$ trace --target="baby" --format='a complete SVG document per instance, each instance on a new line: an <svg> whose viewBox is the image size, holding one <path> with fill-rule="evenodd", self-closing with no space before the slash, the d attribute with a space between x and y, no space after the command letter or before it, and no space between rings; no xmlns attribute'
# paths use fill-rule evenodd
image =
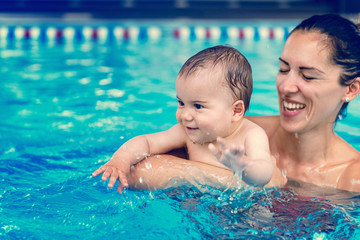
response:
<svg viewBox="0 0 360 240"><path fill-rule="evenodd" d="M185 148L190 160L201 162L222 168L229 168L236 173L245 183L255 186L263 186L270 181L274 167L274 162L271 157L267 136L263 129L243 117L249 106L252 89L252 79L251 66L243 55L235 49L227 46L215 46L201 51L187 60L180 70L176 80L176 90L178 105L176 116L178 123L166 131L134 137L121 146L114 154L110 161L92 173L94 177L103 173L102 180L106 181L110 176L109 187L112 188L117 180L119 180L119 193L121 193L124 187L128 187L127 179L131 166L136 164L150 155L165 153L175 149Z"/></svg>

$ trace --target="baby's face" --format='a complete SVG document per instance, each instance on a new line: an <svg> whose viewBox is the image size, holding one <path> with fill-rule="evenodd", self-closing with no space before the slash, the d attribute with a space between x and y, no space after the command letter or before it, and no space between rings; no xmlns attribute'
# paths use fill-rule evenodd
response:
<svg viewBox="0 0 360 240"><path fill-rule="evenodd" d="M221 72L214 69L203 68L198 70L194 73L185 77L183 76L177 78L176 83L177 98L179 103L176 115L178 121L183 127L189 138L195 143L209 143L215 141L217 136L226 137L231 133L231 127L233 111L232 106L234 101L230 91L223 79Z"/></svg>

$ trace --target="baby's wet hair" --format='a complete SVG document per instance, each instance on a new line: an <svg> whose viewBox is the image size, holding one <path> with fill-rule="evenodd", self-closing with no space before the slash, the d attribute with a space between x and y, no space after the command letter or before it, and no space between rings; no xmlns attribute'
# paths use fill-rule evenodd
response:
<svg viewBox="0 0 360 240"><path fill-rule="evenodd" d="M225 82L231 91L235 100L240 100L244 101L245 110L249 109L250 100L253 87L251 66L245 57L237 50L229 46L218 45L213 47L207 48L199 52L187 60L179 71L179 77L187 77L201 69L209 67L218 70L222 71Z"/></svg>

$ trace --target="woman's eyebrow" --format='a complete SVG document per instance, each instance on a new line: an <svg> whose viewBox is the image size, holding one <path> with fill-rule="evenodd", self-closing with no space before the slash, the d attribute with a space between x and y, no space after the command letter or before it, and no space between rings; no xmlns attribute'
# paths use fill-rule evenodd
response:
<svg viewBox="0 0 360 240"><path fill-rule="evenodd" d="M316 71L323 74L325 73L319 69L312 67L299 67L300 70L303 70ZM286 65L290 66L289 65L289 63L284 60L280 57L279 56L279 61L280 61Z"/></svg>
<svg viewBox="0 0 360 240"><path fill-rule="evenodd" d="M324 74L324 72L316 68L312 67L300 67L300 70L305 70L314 71Z"/></svg>
<svg viewBox="0 0 360 240"><path fill-rule="evenodd" d="M287 62L280 57L279 56L279 61L283 62L284 64L289 65L288 62Z"/></svg>

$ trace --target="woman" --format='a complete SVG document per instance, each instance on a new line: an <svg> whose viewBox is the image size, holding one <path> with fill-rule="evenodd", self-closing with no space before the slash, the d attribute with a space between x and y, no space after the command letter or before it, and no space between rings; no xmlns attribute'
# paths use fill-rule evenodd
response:
<svg viewBox="0 0 360 240"><path fill-rule="evenodd" d="M334 131L334 127L336 120L344 115L348 104L360 93L360 32L357 26L348 20L336 15L322 15L309 18L300 23L291 33L285 44L279 60L280 67L276 80L280 110L280 116L258 117L248 117L254 122L264 128L269 138L271 151L276 160L279 171L273 175L270 185L282 185L284 181L281 173L286 174L287 178L309 183L322 187L329 187L351 191L360 192L360 153L338 136ZM163 155L149 158L135 167L130 178L131 185L135 188L142 189L165 188L169 186L181 185L187 182L199 186L205 184L214 186L219 185L225 186L232 180L232 171L189 161L170 155ZM123 188L119 183L119 189Z"/></svg>
<svg viewBox="0 0 360 240"><path fill-rule="evenodd" d="M334 131L334 126L337 118L342 118L349 102L353 100L359 93L360 89L360 33L357 26L344 18L334 15L325 15L323 16L314 16L304 21L292 31L285 44L279 60L280 68L276 80L280 109L280 116L252 118L250 119L262 126L268 134L272 154L276 157L278 169L285 169L288 177L305 182L311 183L323 187L331 187L346 190L360 192L360 153L338 136Z"/></svg>

